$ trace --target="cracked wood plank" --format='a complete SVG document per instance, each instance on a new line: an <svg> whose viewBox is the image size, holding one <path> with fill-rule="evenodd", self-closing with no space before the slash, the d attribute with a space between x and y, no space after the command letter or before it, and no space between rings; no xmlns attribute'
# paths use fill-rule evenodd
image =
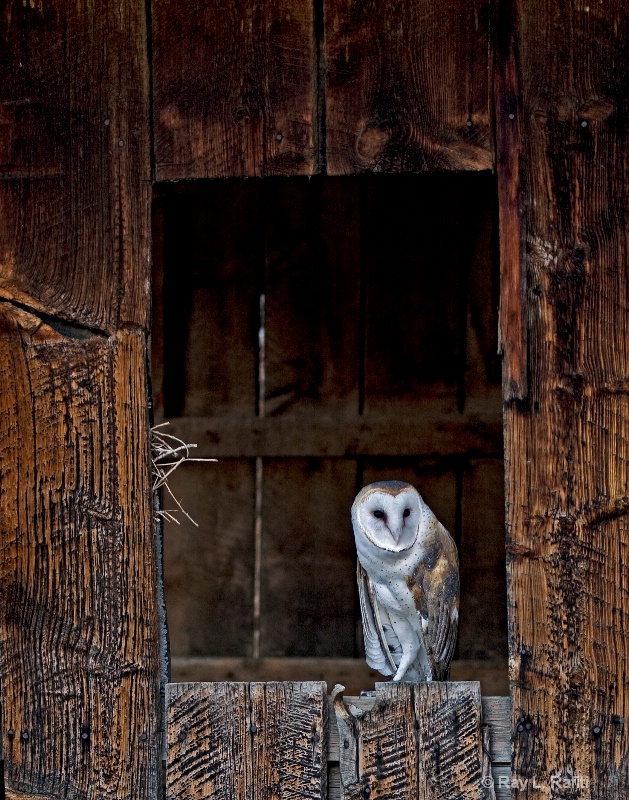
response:
<svg viewBox="0 0 629 800"><path fill-rule="evenodd" d="M489 19L491 5L483 0L453 0L440 6L428 0L413 2L373 0L325 0L326 120L326 148L328 173L334 175L368 171L383 172L411 172L490 169L492 165L489 126Z"/></svg>
<svg viewBox="0 0 629 800"><path fill-rule="evenodd" d="M487 732L483 732L480 686L477 682L412 684L388 682L376 684L376 697L370 710L342 699L340 685L332 694L339 733L341 797L346 800L368 797L372 800L394 797L398 800L488 800L494 796L491 784L491 764Z"/></svg>
<svg viewBox="0 0 629 800"><path fill-rule="evenodd" d="M522 276L516 256L503 263L502 305L509 310L514 290L524 315L526 337L522 339L516 317L512 329L516 349L505 350L505 374L517 390L506 389L505 426L510 672L513 706L514 798L567 796L601 800L629 796L629 742L627 737L629 644L626 634L629 616L629 527L626 511L629 492L629 402L624 388L629 370L629 253L625 215L629 163L626 119L629 91L623 76L629 68L629 17L626 4L618 0L603 4L564 3L554 9L537 1L499 4L505 16L497 27L507 35L496 49L502 81L498 86L496 113L499 152L506 149L517 130L516 164L497 163L499 183L512 181L519 170L520 205L515 206L517 230L504 229L509 200L502 196L501 238L524 241ZM526 345L526 371L521 356L518 341Z"/></svg>
<svg viewBox="0 0 629 800"><path fill-rule="evenodd" d="M327 767L327 708L326 685L320 682L272 683L204 683L168 684L166 696L168 731L166 794L167 800L183 797L193 800L212 798L216 800L261 800L298 797L322 800L326 795Z"/></svg>
<svg viewBox="0 0 629 800"><path fill-rule="evenodd" d="M0 207L0 295L37 311L109 333L126 324L147 327L150 304L150 266L149 241L150 187L148 83L145 6L143 2L119 3L107 0L95 6L71 0L55 2L9 2L0 17Z"/></svg>
<svg viewBox="0 0 629 800"><path fill-rule="evenodd" d="M37 317L6 303L0 303L0 463L2 558L0 562L0 665L2 692L4 778L8 797L37 796L85 800L89 797L132 798L156 796L161 745L159 703L159 626L156 599L157 572L152 515L146 373L146 338L141 331L124 331L112 337L59 332Z"/></svg>
<svg viewBox="0 0 629 800"><path fill-rule="evenodd" d="M157 180L164 181L198 178L313 174L315 170L317 79L317 57L314 33L314 8L312 3L299 3L292 0L232 3L225 0L208 4L167 0L153 0L153 46L155 149Z"/></svg>

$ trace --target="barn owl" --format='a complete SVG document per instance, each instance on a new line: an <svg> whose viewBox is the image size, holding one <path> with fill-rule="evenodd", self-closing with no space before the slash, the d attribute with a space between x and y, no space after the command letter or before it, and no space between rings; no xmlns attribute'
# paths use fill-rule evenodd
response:
<svg viewBox="0 0 629 800"><path fill-rule="evenodd" d="M458 556L455 543L413 486L400 481L382 481L365 486L354 500L351 514L358 556L358 584L367 664L395 681L418 681L447 680L457 635L459 592Z"/></svg>

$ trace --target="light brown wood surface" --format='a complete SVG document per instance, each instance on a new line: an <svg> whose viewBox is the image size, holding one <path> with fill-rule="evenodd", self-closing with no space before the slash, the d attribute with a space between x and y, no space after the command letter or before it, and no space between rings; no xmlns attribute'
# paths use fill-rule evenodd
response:
<svg viewBox="0 0 629 800"><path fill-rule="evenodd" d="M272 797L276 799L298 797L320 800L325 796L327 776L327 701L325 684L313 682L294 683L232 683L168 684L166 696L168 723L167 781L166 798L170 800L184 796L193 800L208 798L219 800L260 800Z"/></svg>
<svg viewBox="0 0 629 800"><path fill-rule="evenodd" d="M114 798L153 796L157 790L161 716L159 710L159 625L156 604L156 570L150 485L145 335L129 330L108 338L96 335L75 338L57 332L39 318L5 303L0 306L0 414L2 526L2 558L0 562L0 615L4 777L7 790L60 797L87 797L95 793Z"/></svg>
<svg viewBox="0 0 629 800"><path fill-rule="evenodd" d="M317 56L314 32L314 8L312 3L300 3L289 0L239 3L221 2L208 4L193 1L152 0L155 151L157 180L176 180L195 178L312 174L315 170L317 83Z"/></svg>
<svg viewBox="0 0 629 800"><path fill-rule="evenodd" d="M454 1L439 5L426 0L410 3L397 0L358 2L354 0L325 0L326 124L327 169L329 174L347 174L364 171L387 172L407 172L490 169L492 162L489 138L489 3Z"/></svg>
<svg viewBox="0 0 629 800"><path fill-rule="evenodd" d="M629 414L626 379L629 372L629 278L625 208L627 177L627 85L629 17L625 3L553 5L536 2L505 5L510 14L498 29L507 32L498 46L498 68L508 76L516 72L520 90L513 94L511 77L504 78L496 109L499 149L504 149L515 135L520 147L512 166L499 163L499 183L520 195L518 236L505 231L511 249L504 258L503 306L517 309L525 297L526 350L505 351L505 424L507 531L514 776L519 782L513 798L553 797L562 785L566 796L609 799L629 796L628 694L627 689L629 593L627 589ZM520 268L526 282L526 295L521 289ZM517 326L508 329L518 343ZM518 255L518 239L527 245Z"/></svg>

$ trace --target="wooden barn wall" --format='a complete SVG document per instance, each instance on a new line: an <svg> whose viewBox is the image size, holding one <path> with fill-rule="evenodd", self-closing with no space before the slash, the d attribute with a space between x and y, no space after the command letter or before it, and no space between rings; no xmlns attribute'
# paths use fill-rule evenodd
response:
<svg viewBox="0 0 629 800"><path fill-rule="evenodd" d="M59 2L4 2L0 16L0 176L0 549L0 666L2 719L3 797L141 798L157 796L160 752L159 631L156 597L157 575L151 500L147 368L147 330L150 296L149 226L150 200L150 141L145 10L143 4Z"/></svg>
<svg viewBox="0 0 629 800"><path fill-rule="evenodd" d="M629 793L629 760L626 737L627 490L627 264L625 221L628 14L620 0L604 4L499 1L494 81L489 49L492 3L368 2L196 4L154 0L151 10L154 103L150 122L147 17L144 3L7 2L0 18L0 304L2 563L0 626L2 747L7 795L136 797L156 795L160 740L157 569L151 514L146 357L149 310L149 181L227 177L483 170L496 163L500 204L509 601L516 796L551 795L559 779L573 796L614 798ZM155 230L165 260L155 291L180 302L191 325L167 342L169 303L155 309L164 322L163 402L208 452L221 446L225 469L197 466L210 502L190 509L208 528L184 527L173 545L207 583L227 622L199 633L185 628L189 613L201 615L208 595L194 594L180 621L185 651L275 654L302 619L315 652L349 640L347 620L334 617L333 591L349 603L351 548L325 520L344 511L358 483L406 454L399 439L388 456L358 418L373 415L373 431L391 431L386 415L409 425L417 445L408 475L425 474L436 453L451 452L432 474L426 496L462 541L480 542L486 504L464 504L499 478L491 428L457 423L418 424L416 404L456 416L487 400L483 382L459 378L476 346L480 365L490 334L470 337L481 292L475 281L446 299L447 313L432 320L455 356L437 378L427 352L421 366L434 380L416 384L403 372L405 349L422 336L420 317L392 366L382 342L400 341L400 320L380 326L369 310L391 302L387 254L365 221L381 201L380 228L397 198L343 186L325 225L312 210L309 192L281 182L249 190L228 182L229 204L203 186L208 215L185 214L188 185L157 197ZM177 220L202 252L179 255L168 219ZM310 606L294 600L305 584L331 626L320 633ZM465 581L484 603L482 573L470 564ZM490 85L495 99L496 158L491 157ZM313 277L304 240L314 244L322 275ZM294 303L315 297L316 313L294 316ZM219 557L208 548L207 530L222 531ZM263 609L286 608L287 622L275 626ZM334 416L351 420L340 451ZM210 262L226 280L206 284ZM318 208L326 209L324 182L316 185ZM257 334L264 318L264 371ZM222 351L211 344L218 330L227 340ZM298 536L284 521L306 521Z"/></svg>
<svg viewBox="0 0 629 800"><path fill-rule="evenodd" d="M500 192L503 286L501 327L506 360L504 378L511 686L513 707L514 796L618 798L629 796L628 698L629 530L627 519L629 414L627 379L629 372L629 281L626 216L629 11L625 3L534 3L502 3L497 58L500 80L496 111Z"/></svg>

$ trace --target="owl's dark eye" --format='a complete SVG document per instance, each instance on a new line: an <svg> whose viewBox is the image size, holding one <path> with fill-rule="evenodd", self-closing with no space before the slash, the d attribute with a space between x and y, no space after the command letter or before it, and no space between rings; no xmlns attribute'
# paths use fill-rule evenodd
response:
<svg viewBox="0 0 629 800"><path fill-rule="evenodd" d="M376 518L381 519L385 517L384 511L378 509L373 512L373 514Z"/></svg>
<svg viewBox="0 0 629 800"><path fill-rule="evenodd" d="M405 508L403 512L403 517L405 518L409 517L411 512L409 508Z"/></svg>

